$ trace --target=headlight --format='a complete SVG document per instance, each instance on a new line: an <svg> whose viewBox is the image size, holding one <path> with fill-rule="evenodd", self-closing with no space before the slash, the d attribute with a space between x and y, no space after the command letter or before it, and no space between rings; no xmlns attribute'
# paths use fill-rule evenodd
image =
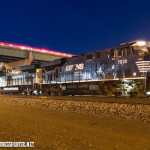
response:
<svg viewBox="0 0 150 150"><path fill-rule="evenodd" d="M146 44L146 42L144 41L138 41L137 44L139 46L145 46Z"/></svg>
<svg viewBox="0 0 150 150"><path fill-rule="evenodd" d="M150 95L150 91L148 91L147 90L146 95Z"/></svg>

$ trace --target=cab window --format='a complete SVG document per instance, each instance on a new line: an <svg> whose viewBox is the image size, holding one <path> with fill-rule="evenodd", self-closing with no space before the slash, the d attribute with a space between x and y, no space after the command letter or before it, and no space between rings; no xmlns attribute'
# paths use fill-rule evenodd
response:
<svg viewBox="0 0 150 150"><path fill-rule="evenodd" d="M87 55L87 59L92 59L92 54L88 54L90 55Z"/></svg>
<svg viewBox="0 0 150 150"><path fill-rule="evenodd" d="M134 54L136 54L147 53L148 52L148 48L147 47L135 46L131 48L133 49L132 50Z"/></svg>
<svg viewBox="0 0 150 150"><path fill-rule="evenodd" d="M96 58L100 58L100 52L96 52Z"/></svg>
<svg viewBox="0 0 150 150"><path fill-rule="evenodd" d="M125 47L124 50L124 55L127 56L130 54L130 47Z"/></svg>
<svg viewBox="0 0 150 150"><path fill-rule="evenodd" d="M113 50L112 48L110 52L112 57L114 57L114 48Z"/></svg>
<svg viewBox="0 0 150 150"><path fill-rule="evenodd" d="M121 57L122 55L122 49L118 49L118 57Z"/></svg>

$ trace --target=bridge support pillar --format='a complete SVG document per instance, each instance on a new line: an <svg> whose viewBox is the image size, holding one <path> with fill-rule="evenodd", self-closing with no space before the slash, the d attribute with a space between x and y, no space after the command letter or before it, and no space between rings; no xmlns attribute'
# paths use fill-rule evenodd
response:
<svg viewBox="0 0 150 150"><path fill-rule="evenodd" d="M17 61L8 63L4 63L4 68L5 66L6 70L11 69L17 69L23 66L27 66L31 64L33 60L32 52L29 52L28 57L27 59Z"/></svg>

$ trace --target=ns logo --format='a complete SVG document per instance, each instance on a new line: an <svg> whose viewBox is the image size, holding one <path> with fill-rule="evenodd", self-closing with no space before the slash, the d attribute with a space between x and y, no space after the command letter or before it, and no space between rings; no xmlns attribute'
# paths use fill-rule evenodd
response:
<svg viewBox="0 0 150 150"><path fill-rule="evenodd" d="M75 69L76 70L82 70L84 68L84 64L82 62L81 64L69 65L67 65L65 71L72 71L74 67Z"/></svg>
<svg viewBox="0 0 150 150"><path fill-rule="evenodd" d="M82 70L84 68L84 64L83 63L81 64L76 64L75 67L76 67L75 70Z"/></svg>

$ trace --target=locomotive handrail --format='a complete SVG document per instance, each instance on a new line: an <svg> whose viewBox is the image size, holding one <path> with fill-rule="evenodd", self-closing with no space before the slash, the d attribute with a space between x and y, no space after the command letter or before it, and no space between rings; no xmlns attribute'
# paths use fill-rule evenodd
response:
<svg viewBox="0 0 150 150"><path fill-rule="evenodd" d="M145 77L145 93L146 91L146 76L150 66L150 63L149 65L146 72Z"/></svg>

